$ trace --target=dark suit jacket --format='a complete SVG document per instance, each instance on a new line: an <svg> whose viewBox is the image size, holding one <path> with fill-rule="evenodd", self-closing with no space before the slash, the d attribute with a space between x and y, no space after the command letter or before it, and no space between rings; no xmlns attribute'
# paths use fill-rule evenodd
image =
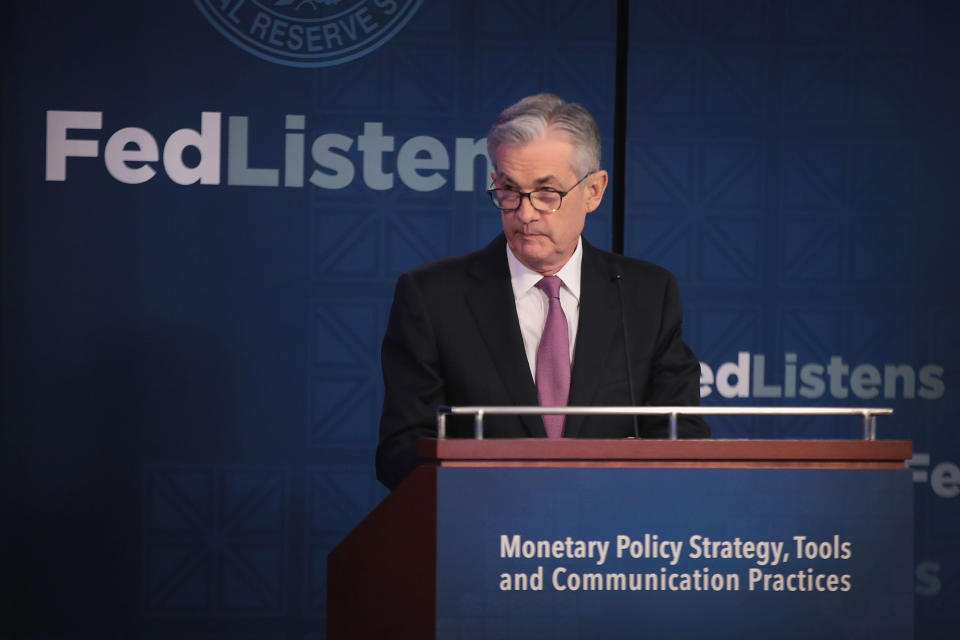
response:
<svg viewBox="0 0 960 640"><path fill-rule="evenodd" d="M376 460L378 479L390 488L396 486L420 461L415 452L419 437L436 437L436 408L440 405L538 405L537 394L523 347L506 255L505 237L501 234L483 250L429 264L399 277L382 350L385 395ZM699 405L699 362L681 338L681 304L674 276L659 266L595 249L584 240L579 320L568 405L573 406L630 405L618 285L614 276L620 274L636 400L639 405ZM628 416L567 416L564 437L621 438L633 436L633 419ZM541 416L486 416L485 437L546 437ZM681 417L677 424L681 437L709 437L709 427L699 417ZM641 437L666 437L667 418L640 418ZM449 416L448 436L472 437L472 416Z"/></svg>

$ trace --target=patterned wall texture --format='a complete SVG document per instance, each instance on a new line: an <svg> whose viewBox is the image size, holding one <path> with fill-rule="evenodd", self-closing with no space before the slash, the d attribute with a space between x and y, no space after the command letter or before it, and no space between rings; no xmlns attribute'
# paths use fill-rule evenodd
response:
<svg viewBox="0 0 960 640"><path fill-rule="evenodd" d="M2 422L0 444L2 521L0 532L0 639L315 640L324 637L326 555L386 494L372 473L380 402L379 348L396 276L417 264L483 246L499 230L499 215L486 198L485 131L500 109L525 95L546 89L589 107L600 123L610 168L614 133L617 3L613 0L443 2L439 0L248 0L145 3L115 1L95 3L5 3L2 10ZM954 637L960 577L957 543L960 443L956 435L960 312L956 294L954 160L960 141L953 119L960 106L954 33L960 22L946 1L636 0L629 2L626 252L665 265L680 278L688 340L714 375L705 404L817 404L894 406L896 415L880 422L881 436L913 438L916 452L918 636ZM729 437L853 437L857 423L794 420L716 420L716 434ZM594 244L611 246L610 197L588 220L586 235Z"/></svg>
<svg viewBox="0 0 960 640"><path fill-rule="evenodd" d="M960 305L951 285L959 271L947 248L958 227L952 210L954 179L940 168L955 155L957 135L945 108L958 106L958 88L943 71L958 55L948 33L958 22L945 2L682 2L649 0L630 3L628 174L625 252L666 265L678 275L685 303L687 339L714 373L746 351L750 383L737 393L712 385L705 404L893 406L896 414L879 422L881 437L913 438L917 510L916 550L919 638L955 635L959 617L943 604L960 596L955 548L958 481L956 321ZM712 420L718 437L857 437L858 421L789 418ZM819 375L819 383L804 384L802 368Z"/></svg>

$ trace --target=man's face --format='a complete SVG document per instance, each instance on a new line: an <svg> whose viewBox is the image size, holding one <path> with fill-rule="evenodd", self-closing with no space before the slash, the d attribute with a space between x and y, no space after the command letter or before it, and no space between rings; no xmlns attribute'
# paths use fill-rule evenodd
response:
<svg viewBox="0 0 960 640"><path fill-rule="evenodd" d="M586 214L596 209L600 202L607 183L606 171L597 171L563 197L560 209L554 212L536 211L528 198L523 198L518 209L502 211L502 225L510 248L521 263L544 275L554 275L573 254L584 225ZM546 136L519 146L500 145L495 162L496 170L492 175L497 188L508 188L524 192L547 188L566 192L584 176L576 174L573 168L575 153L573 145L563 137L553 136L548 132Z"/></svg>

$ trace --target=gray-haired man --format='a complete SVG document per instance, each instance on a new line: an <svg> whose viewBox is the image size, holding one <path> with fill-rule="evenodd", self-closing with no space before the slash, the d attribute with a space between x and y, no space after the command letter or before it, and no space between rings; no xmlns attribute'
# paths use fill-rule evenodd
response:
<svg viewBox="0 0 960 640"><path fill-rule="evenodd" d="M435 412L438 405L631 405L699 405L699 362L682 339L682 314L675 278L659 266L595 249L581 237L586 215L599 207L609 179L600 166L600 134L594 119L584 108L549 94L538 94L510 106L498 117L488 136L488 153L494 167L489 197L501 211L503 232L483 250L426 265L399 277L382 351L385 395L376 460L378 479L393 489L420 461L415 452L418 439L436 435ZM623 438L635 435L633 419L625 416L571 416L545 420L538 416L488 416L485 421L485 437L544 437ZM709 437L709 427L698 417L686 417L678 424L681 437ZM639 419L641 437L665 437L667 429L665 418ZM471 436L473 422L451 419L447 427L450 436ZM624 341L626 331L630 353L628 362ZM634 390L628 386L628 365Z"/></svg>

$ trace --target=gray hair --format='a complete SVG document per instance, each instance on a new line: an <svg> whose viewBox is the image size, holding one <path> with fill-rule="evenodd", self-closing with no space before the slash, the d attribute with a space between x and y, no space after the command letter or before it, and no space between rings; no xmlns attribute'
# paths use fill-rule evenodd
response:
<svg viewBox="0 0 960 640"><path fill-rule="evenodd" d="M580 176L600 169L601 143L599 128L591 114L580 104L566 102L554 94L542 93L527 97L505 109L491 127L487 137L487 149L490 160L495 169L498 148L502 145L522 145L528 143L550 131L560 133L575 147L575 156L572 169Z"/></svg>

